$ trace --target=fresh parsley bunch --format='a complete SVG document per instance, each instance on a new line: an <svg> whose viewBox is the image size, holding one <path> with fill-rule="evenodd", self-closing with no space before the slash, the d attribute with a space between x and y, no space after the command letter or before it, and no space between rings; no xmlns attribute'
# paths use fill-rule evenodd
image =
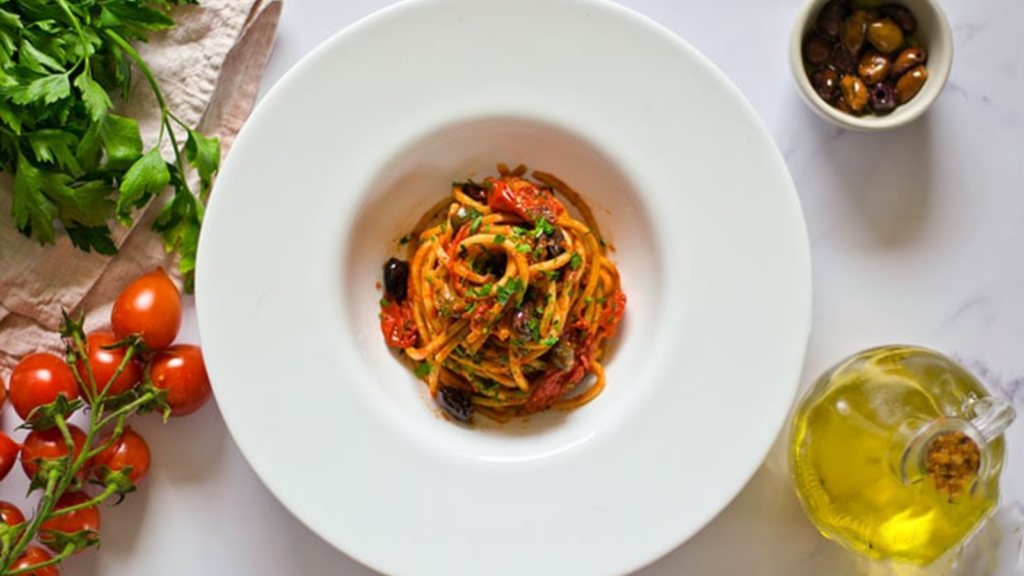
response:
<svg viewBox="0 0 1024 576"><path fill-rule="evenodd" d="M12 215L19 231L43 244L53 243L61 226L77 248L109 255L116 252L109 225L113 220L130 227L136 210L144 207L169 184L175 193L163 208L153 227L162 235L167 251L178 250L181 270L191 280L204 204L220 160L219 142L187 126L168 109L158 83L131 42L146 41L149 33L174 27L169 11L180 4L197 4L198 0L0 0L0 169L14 176ZM175 158L167 162L159 150L160 143L145 151L136 120L113 113L112 94L128 95L134 65L152 88L161 111L160 141L169 139ZM201 189L198 198L186 182L187 165L198 173ZM174 131L177 125L187 137L182 147Z"/></svg>

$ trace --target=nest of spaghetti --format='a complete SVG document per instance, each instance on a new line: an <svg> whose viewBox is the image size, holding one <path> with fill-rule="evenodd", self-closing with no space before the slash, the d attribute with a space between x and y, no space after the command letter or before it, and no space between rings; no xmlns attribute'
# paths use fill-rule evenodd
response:
<svg viewBox="0 0 1024 576"><path fill-rule="evenodd" d="M597 397L605 387L603 363L609 342L623 316L626 303L618 272L589 207L574 190L552 174L534 170L528 179L525 165L512 170L499 164L497 177L453 183L450 196L423 215L413 231L398 242L408 258L392 257L384 265L384 296L381 300L381 327L387 345L400 349L445 414L452 420L470 424L477 413L499 421L552 409L574 409ZM575 217L562 200L575 208Z"/></svg>

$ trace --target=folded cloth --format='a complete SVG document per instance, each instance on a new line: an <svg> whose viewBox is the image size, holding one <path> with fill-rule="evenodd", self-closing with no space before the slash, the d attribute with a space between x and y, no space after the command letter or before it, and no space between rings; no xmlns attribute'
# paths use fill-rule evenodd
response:
<svg viewBox="0 0 1024 576"><path fill-rule="evenodd" d="M59 234L55 245L42 246L17 232L11 216L12 181L9 175L0 175L0 376L5 380L21 356L41 349L59 353L64 348L56 332L63 311L87 311L86 328L91 330L109 328L109 310L117 294L131 279L159 266L169 271L180 284L175 254L165 252L161 238L150 228L168 194L155 200L137 219L133 229L114 228L119 252L114 258L81 252ZM281 12L281 0L203 0L199 6L182 6L173 13L177 27L152 36L149 42L136 47L158 80L169 108L184 122L220 139L223 159L255 102L265 65L272 48ZM135 75L130 96L118 112L137 119L146 145L156 142L160 127L160 114L154 96L140 74Z"/></svg>

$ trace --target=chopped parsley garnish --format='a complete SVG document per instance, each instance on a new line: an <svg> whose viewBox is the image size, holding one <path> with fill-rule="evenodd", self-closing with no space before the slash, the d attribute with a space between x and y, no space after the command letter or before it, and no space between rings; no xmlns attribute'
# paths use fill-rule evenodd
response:
<svg viewBox="0 0 1024 576"><path fill-rule="evenodd" d="M548 234L554 234L555 230L554 226L544 217L542 216L536 221L534 232L534 236L539 238L541 235Z"/></svg>
<svg viewBox="0 0 1024 576"><path fill-rule="evenodd" d="M494 237L493 242L495 244L502 244L506 239L505 235L500 234L496 234Z"/></svg>
<svg viewBox="0 0 1024 576"><path fill-rule="evenodd" d="M414 372L417 377L422 378L428 375L431 371L431 366L428 362L424 362L419 364L416 368Z"/></svg>
<svg viewBox="0 0 1024 576"><path fill-rule="evenodd" d="M498 286L497 293L497 300L499 304L503 305L507 303L509 299L517 293L522 290L523 284L521 278L514 278L506 283L504 286Z"/></svg>
<svg viewBox="0 0 1024 576"><path fill-rule="evenodd" d="M557 343L559 339L558 337L551 336L542 340L541 343L542 345L550 347Z"/></svg>
<svg viewBox="0 0 1024 576"><path fill-rule="evenodd" d="M577 270L581 266L583 262L581 257L578 252L574 252L571 258L570 257L569 265L572 270Z"/></svg>

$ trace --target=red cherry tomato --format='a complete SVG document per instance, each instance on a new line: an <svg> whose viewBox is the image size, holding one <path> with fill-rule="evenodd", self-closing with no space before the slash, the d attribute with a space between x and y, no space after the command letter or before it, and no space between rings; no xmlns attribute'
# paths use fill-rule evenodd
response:
<svg viewBox="0 0 1024 576"><path fill-rule="evenodd" d="M16 413L23 419L27 419L32 410L39 406L51 403L62 393L69 401L79 398L78 388L73 371L63 359L48 353L35 353L24 357L15 367L11 375L9 396Z"/></svg>
<svg viewBox="0 0 1024 576"><path fill-rule="evenodd" d="M58 428L54 427L46 430L33 430L26 437L22 445L21 460L22 467L27 477L33 479L39 471L39 460L49 460L61 458L68 454L68 448L63 436ZM75 445L74 458L78 457L84 447L86 439L85 433L76 426L69 424L68 429ZM84 480L84 470L88 469L88 462L79 473L79 477Z"/></svg>
<svg viewBox="0 0 1024 576"><path fill-rule="evenodd" d="M388 300L387 304L382 306L380 318L380 326L388 346L403 348L415 346L417 342L418 334L412 311L411 301L407 299L401 305L392 300Z"/></svg>
<svg viewBox="0 0 1024 576"><path fill-rule="evenodd" d="M4 479L9 474L15 463L18 457L21 447L5 433L0 432L0 480Z"/></svg>
<svg viewBox="0 0 1024 576"><path fill-rule="evenodd" d="M53 515L40 525L40 529L38 537L39 541L55 552L60 552L63 547L56 543L53 533L73 534L81 531L100 532L100 514L99 507L94 504L66 513L60 514L60 510L85 503L92 499L88 494L80 491L64 493L57 501L54 506ZM83 551L79 550L75 553Z"/></svg>
<svg viewBox="0 0 1024 576"><path fill-rule="evenodd" d="M1 521L8 526L16 526L25 522L25 517L18 507L12 503L7 501L0 501L0 521Z"/></svg>
<svg viewBox="0 0 1024 576"><path fill-rule="evenodd" d="M178 344L155 354L151 361L149 374L154 386L167 391L166 401L171 410L171 416L183 416L193 413L205 404L211 396L211 388L200 347L189 344Z"/></svg>
<svg viewBox="0 0 1024 576"><path fill-rule="evenodd" d="M35 545L29 545L26 549L25 553L14 562L10 567L11 571L32 567L52 559L52 555L42 548ZM52 565L43 568L22 573L24 576L60 576L60 571L57 565Z"/></svg>
<svg viewBox="0 0 1024 576"><path fill-rule="evenodd" d="M132 470L126 474L132 483L138 486L148 473L151 461L151 455L149 447L145 439L128 426L123 431L120 437L115 440L106 448L96 455L93 461L94 476L102 482L106 478L107 471L102 468L106 467L110 472L125 471L129 466ZM100 441L101 445L106 443L109 439L109 435Z"/></svg>
<svg viewBox="0 0 1024 576"><path fill-rule="evenodd" d="M133 334L139 334L150 349L160 349L168 347L174 341L180 328L182 313L181 295L177 288L163 269L157 269L132 281L120 294L114 303L111 314L112 330L119 340Z"/></svg>
<svg viewBox="0 0 1024 576"><path fill-rule="evenodd" d="M86 348L88 355L89 367L92 371L95 388L94 393L100 392L109 385L107 396L115 396L125 393L141 381L143 374L143 369L135 358L130 359L116 379L111 383L115 373L124 360L126 353L126 348L104 348L116 343L118 339L114 334L106 332L93 332L88 335L86 341ZM91 385L84 361L80 359L76 364L76 369L84 385Z"/></svg>

